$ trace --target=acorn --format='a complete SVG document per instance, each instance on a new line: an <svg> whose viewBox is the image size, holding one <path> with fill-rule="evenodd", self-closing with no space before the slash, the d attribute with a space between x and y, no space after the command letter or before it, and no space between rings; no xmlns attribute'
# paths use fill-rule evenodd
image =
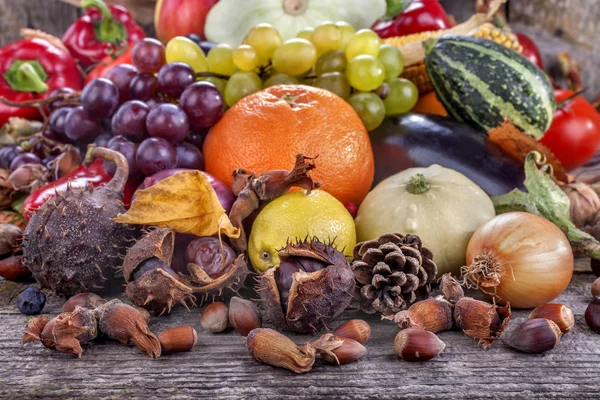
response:
<svg viewBox="0 0 600 400"><path fill-rule="evenodd" d="M445 343L438 338L434 333L418 328L408 328L399 332L396 336L394 342L394 347L398 356L404 360L412 362L417 361L427 361L436 357L445 349Z"/></svg>
<svg viewBox="0 0 600 400"><path fill-rule="evenodd" d="M254 303L248 300L237 297L233 297L230 301L229 310L229 321L232 327L239 333L244 336L246 336L253 330L262 327L262 317L258 309Z"/></svg>
<svg viewBox="0 0 600 400"><path fill-rule="evenodd" d="M506 341L507 345L522 352L531 353L542 353L554 349L558 344L562 335L560 328L553 321L543 318L535 318L523 322L519 327L514 330Z"/></svg>
<svg viewBox="0 0 600 400"><path fill-rule="evenodd" d="M543 318L548 319L557 324L563 334L567 333L574 327L575 321L572 310L563 304L549 303L537 307L529 314L528 319Z"/></svg>
<svg viewBox="0 0 600 400"><path fill-rule="evenodd" d="M259 277L259 286L257 290L260 295L263 306L270 321L279 329L302 333L313 333L320 330L343 312L350 303L355 287L354 273L344 255L330 244L322 243L316 237L294 243L288 242L286 246L279 251L280 264L269 269Z"/></svg>
<svg viewBox="0 0 600 400"><path fill-rule="evenodd" d="M499 338L511 319L511 309L508 303L503 308L483 301L465 297L457 301L454 307L454 318L456 326L460 329L467 335L478 340L483 349L487 349Z"/></svg>
<svg viewBox="0 0 600 400"><path fill-rule="evenodd" d="M408 310L401 311L389 318L383 317L392 320L398 325L400 329L415 328L420 328L428 331L434 333L451 329L453 325L452 316L452 304L440 296L420 301L410 306Z"/></svg>
<svg viewBox="0 0 600 400"><path fill-rule="evenodd" d="M222 332L227 329L229 321L229 310L227 306L222 302L213 302L205 307L203 311L200 319L201 325L203 329L209 332L215 333Z"/></svg>
<svg viewBox="0 0 600 400"><path fill-rule="evenodd" d="M370 337L371 331L371 327L366 321L358 319L353 319L337 327L332 333L336 336L352 339L356 341L361 344L366 343Z"/></svg>
<svg viewBox="0 0 600 400"><path fill-rule="evenodd" d="M167 352L182 352L191 350L195 346L197 339L197 332L192 326L182 326L180 327L172 328L164 330L158 335L158 339L161 345L162 351Z"/></svg>

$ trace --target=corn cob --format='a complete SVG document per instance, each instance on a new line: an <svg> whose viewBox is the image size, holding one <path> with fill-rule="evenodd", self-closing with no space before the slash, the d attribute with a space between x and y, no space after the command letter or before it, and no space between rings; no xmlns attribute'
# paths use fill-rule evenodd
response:
<svg viewBox="0 0 600 400"><path fill-rule="evenodd" d="M522 54L523 48L518 41L517 37L510 31L498 28L490 23L485 23L479 27L473 36L481 37L493 41ZM433 89L430 83L423 60L415 64L405 67L402 77L410 80L415 83L420 93L425 93ZM397 37L385 38L385 42L399 47L411 42L420 41L433 37L443 36L444 31L429 31L415 34Z"/></svg>

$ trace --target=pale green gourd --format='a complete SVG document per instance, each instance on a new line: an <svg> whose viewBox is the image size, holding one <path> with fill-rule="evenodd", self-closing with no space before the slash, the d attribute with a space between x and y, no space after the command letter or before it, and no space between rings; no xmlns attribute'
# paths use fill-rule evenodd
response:
<svg viewBox="0 0 600 400"><path fill-rule="evenodd" d="M250 29L260 23L269 23L279 31L284 41L295 37L300 30L307 27L315 27L321 23L328 21L345 21L352 25L356 30L371 27L374 22L386 13L386 0L220 0L210 11L207 17L205 27L205 34L208 40L219 43L226 43L233 46L240 45Z"/></svg>
<svg viewBox="0 0 600 400"><path fill-rule="evenodd" d="M447 272L459 275L460 269L465 263L466 251L469 240L477 228L495 216L494 206L491 200L479 186L457 171L436 165L425 168L414 168L403 171L386 179L377 185L367 196L360 207L355 221L358 241L362 241L374 239L386 233L416 234L421 238L423 245L433 252L435 262L438 267L438 277Z"/></svg>

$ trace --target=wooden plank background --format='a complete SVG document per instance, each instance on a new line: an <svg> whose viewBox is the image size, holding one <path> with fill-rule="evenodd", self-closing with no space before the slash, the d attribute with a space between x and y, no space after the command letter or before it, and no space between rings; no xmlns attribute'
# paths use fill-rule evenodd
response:
<svg viewBox="0 0 600 400"><path fill-rule="evenodd" d="M510 399L514 398L575 399L600 399L598 372L600 365L600 337L587 327L582 315L591 298L590 287L594 277L589 271L589 260L578 260L576 274L567 290L556 300L571 307L576 317L576 325L573 331L564 336L556 349L543 355L529 355L513 351L500 341L486 351L480 349L474 340L457 331L442 332L439 336L448 346L438 358L428 362L410 363L399 360L394 354L393 341L398 329L392 324L352 310L346 312L338 323L355 317L367 319L372 327L372 338L366 345L368 352L360 361L342 366L332 366L318 360L312 373L296 375L288 371L256 363L247 353L242 337L235 333L213 334L202 331L199 323L200 309L193 309L190 313L178 307L171 315L151 319L151 330L157 333L166 328L182 325L192 325L199 331L198 345L190 352L162 356L158 359L151 359L134 347L105 340L84 346L83 358L48 350L39 344L21 346L20 341L28 319L15 309L14 298L25 286L0 280L0 398L15 399L53 399L61 396L90 399L206 398L211 399L313 399L325 397L339 399L435 398L454 399ZM63 300L51 296L43 312L55 315L61 311ZM509 330L526 319L529 311L515 311ZM297 344L301 344L314 338L306 335L291 335Z"/></svg>

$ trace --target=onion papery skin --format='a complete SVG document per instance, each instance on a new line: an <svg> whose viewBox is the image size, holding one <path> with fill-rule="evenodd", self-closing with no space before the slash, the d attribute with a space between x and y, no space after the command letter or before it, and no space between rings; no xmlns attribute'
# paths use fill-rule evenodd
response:
<svg viewBox="0 0 600 400"><path fill-rule="evenodd" d="M563 292L572 278L574 262L571 246L562 231L550 221L532 214L523 212L510 212L498 216L478 228L470 239L466 256L468 267L464 267L465 277L469 277L472 284L478 282L479 289L485 294L493 298L500 304L510 303L513 308L533 308L551 301ZM494 288L491 281L485 279L481 273L473 269L476 259L486 259L496 266L491 268L500 274L498 285Z"/></svg>

